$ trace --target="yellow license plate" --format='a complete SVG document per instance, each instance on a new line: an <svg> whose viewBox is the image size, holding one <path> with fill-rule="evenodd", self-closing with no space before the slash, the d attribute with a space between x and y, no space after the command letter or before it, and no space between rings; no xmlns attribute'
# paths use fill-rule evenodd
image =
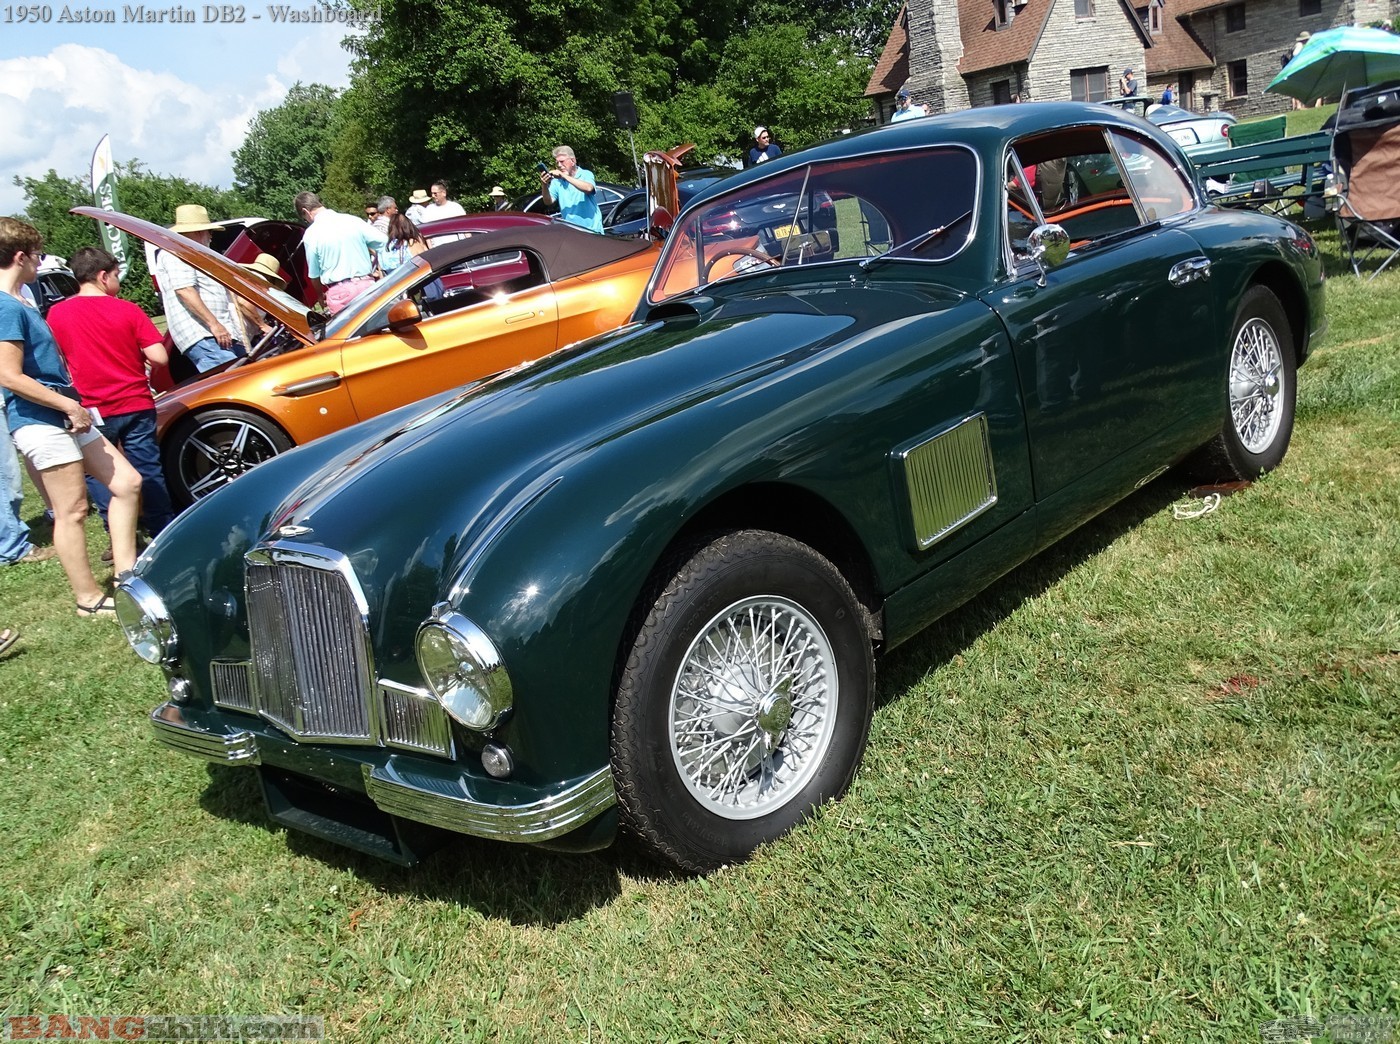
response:
<svg viewBox="0 0 1400 1044"><path fill-rule="evenodd" d="M773 233L776 238L781 239L789 237L795 230L793 225L785 225L774 228Z"/></svg>

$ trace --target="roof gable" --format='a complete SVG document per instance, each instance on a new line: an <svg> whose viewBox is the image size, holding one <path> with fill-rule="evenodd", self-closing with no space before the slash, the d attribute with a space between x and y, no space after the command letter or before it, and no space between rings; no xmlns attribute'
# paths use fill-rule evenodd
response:
<svg viewBox="0 0 1400 1044"><path fill-rule="evenodd" d="M883 51L875 66L865 91L865 96L876 96L895 92L906 83L909 77L909 41L907 4L900 8Z"/></svg>

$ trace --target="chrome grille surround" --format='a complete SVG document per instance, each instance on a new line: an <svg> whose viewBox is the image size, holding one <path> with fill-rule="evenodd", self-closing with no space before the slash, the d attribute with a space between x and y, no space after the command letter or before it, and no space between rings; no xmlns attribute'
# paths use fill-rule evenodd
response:
<svg viewBox="0 0 1400 1044"><path fill-rule="evenodd" d="M278 541L255 548L245 555L245 592L254 681L261 715L294 738L331 742L363 742L376 736L373 658L369 638L367 601L347 557L336 550Z"/></svg>
<svg viewBox="0 0 1400 1044"><path fill-rule="evenodd" d="M985 413L977 413L930 437L895 451L895 459L901 467L911 512L912 532L917 550L924 550L993 506L997 501L996 483L990 448L987 419Z"/></svg>

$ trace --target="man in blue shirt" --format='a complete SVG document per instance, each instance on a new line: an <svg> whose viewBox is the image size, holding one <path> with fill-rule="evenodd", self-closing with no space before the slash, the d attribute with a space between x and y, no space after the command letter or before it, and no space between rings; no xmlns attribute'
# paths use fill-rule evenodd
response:
<svg viewBox="0 0 1400 1044"><path fill-rule="evenodd" d="M569 146L558 146L551 151L556 164L555 169L540 172L544 195L558 204L561 220L602 235L603 230L601 212L595 200L596 181L592 172L578 166L574 151Z"/></svg>

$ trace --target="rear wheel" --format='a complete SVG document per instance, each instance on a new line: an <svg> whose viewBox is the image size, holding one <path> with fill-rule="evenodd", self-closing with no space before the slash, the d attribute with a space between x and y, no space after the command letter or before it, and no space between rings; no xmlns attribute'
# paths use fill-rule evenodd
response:
<svg viewBox="0 0 1400 1044"><path fill-rule="evenodd" d="M203 412L181 422L166 441L163 457L167 486L174 502L183 507L211 493L258 464L291 448L295 443L271 421L249 412L235 409L221 409Z"/></svg>
<svg viewBox="0 0 1400 1044"><path fill-rule="evenodd" d="M1227 378L1227 414L1220 434L1205 447L1199 460L1203 476L1210 479L1253 480L1279 465L1287 451L1293 426L1296 401L1296 358L1291 328L1276 296L1267 288L1256 286L1247 291L1239 307L1233 331Z"/></svg>
<svg viewBox="0 0 1400 1044"><path fill-rule="evenodd" d="M612 731L612 760L623 824L655 858L694 873L741 860L759 846L780 836L825 801L841 794L849 786L865 744L872 709L873 653L862 610L849 585L831 563L806 546L776 533L749 530L725 534L690 546L672 560L668 578L641 625L618 685Z"/></svg>

